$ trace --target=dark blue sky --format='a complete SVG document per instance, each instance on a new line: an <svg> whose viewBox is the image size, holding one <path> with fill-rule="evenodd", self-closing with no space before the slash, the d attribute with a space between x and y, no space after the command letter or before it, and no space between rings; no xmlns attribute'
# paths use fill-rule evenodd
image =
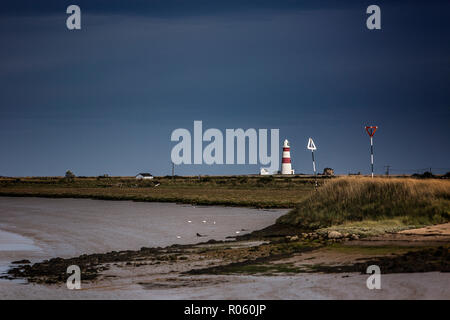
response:
<svg viewBox="0 0 450 320"><path fill-rule="evenodd" d="M450 172L448 135L450 115L450 3L446 1L415 2L411 1L176 1L8 1L1 2L0 11L0 176L61 175L69 168L78 175L132 175L142 171L160 175L170 174L171 132L178 127L192 130L193 120L203 120L203 128L280 128L280 140L287 138L291 141L293 166L296 172L311 173L311 156L306 147L308 137L312 135L318 148L316 155L319 168L332 167L339 173L358 172L369 173L369 139L363 128L365 124L379 125L375 138L375 168L378 173L384 172L384 165L391 164L393 174L429 166ZM176 167L177 174L233 174L258 172L260 165L184 166ZM66 6L77 3L82 9L82 31L66 30ZM366 9L371 3L381 6L382 30L371 31L366 28Z"/></svg>

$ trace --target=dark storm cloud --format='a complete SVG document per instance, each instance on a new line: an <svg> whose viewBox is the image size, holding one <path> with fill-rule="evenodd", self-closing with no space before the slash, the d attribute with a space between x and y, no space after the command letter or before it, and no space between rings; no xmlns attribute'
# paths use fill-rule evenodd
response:
<svg viewBox="0 0 450 320"><path fill-rule="evenodd" d="M303 9L333 7L339 5L340 7L357 3L357 1L306 1L296 0L284 1L262 0L258 1L244 0L231 0L223 1L201 0L109 0L53 0L45 1L23 0L3 2L1 12L5 14L44 14L58 13L69 5L74 4L78 5L89 13L106 14L110 13L148 15L163 15L172 16L223 13L229 13L252 10L282 10Z"/></svg>
<svg viewBox="0 0 450 320"><path fill-rule="evenodd" d="M362 126L368 122L381 126L376 136L376 166L379 173L386 163L397 169L433 166L446 167L450 156L445 131L449 124L450 80L449 3L438 1L423 3L408 1L377 2L382 8L382 31L372 32L365 27L365 8L373 2L345 1L167 1L14 1L2 2L0 25L0 150L5 150L0 159L0 175L59 175L69 168L81 175L110 174L134 174L136 170L166 175L170 169L170 131L182 127L191 129L193 120L203 120L205 128L280 128L281 138L291 139L295 172L310 172L310 157L305 148L307 136L313 136L318 146L317 159L320 167L331 166L339 173L368 171L367 139ZM184 166L176 169L179 174L255 173L258 166ZM65 26L65 8L70 4L80 4L82 11L82 30L71 32Z"/></svg>
<svg viewBox="0 0 450 320"><path fill-rule="evenodd" d="M97 14L125 14L172 17L190 15L204 15L234 13L256 11L267 11L320 10L337 8L342 9L354 7L366 7L374 1L348 0L258 0L229 0L225 1L209 0L49 0L45 1L27 0L16 0L14 1L2 1L0 14L28 15L33 14L38 14L42 15L59 13L69 5L74 4L79 5L86 13ZM422 1L400 0L380 0L375 2L379 5L389 4L390 5L412 5L420 3ZM447 1L441 0L426 1L427 5L444 3Z"/></svg>

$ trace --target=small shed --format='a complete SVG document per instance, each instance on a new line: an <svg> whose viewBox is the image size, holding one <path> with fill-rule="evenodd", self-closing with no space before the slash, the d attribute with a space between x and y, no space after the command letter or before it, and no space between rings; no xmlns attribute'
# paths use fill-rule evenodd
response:
<svg viewBox="0 0 450 320"><path fill-rule="evenodd" d="M153 176L149 173L140 173L136 175L135 178L139 180L145 179L143 180L149 179L153 179Z"/></svg>

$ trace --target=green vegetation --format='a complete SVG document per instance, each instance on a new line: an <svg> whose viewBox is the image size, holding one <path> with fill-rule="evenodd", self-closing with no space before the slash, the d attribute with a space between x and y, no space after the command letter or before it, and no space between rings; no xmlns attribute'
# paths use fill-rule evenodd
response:
<svg viewBox="0 0 450 320"><path fill-rule="evenodd" d="M253 275L256 274L262 274L267 275L289 273L300 273L301 269L295 266L291 263L277 263L275 264L232 264L227 266L220 271L220 274L249 274Z"/></svg>
<svg viewBox="0 0 450 320"><path fill-rule="evenodd" d="M322 233L328 234L328 232L335 231L339 232L343 234L349 233L350 234L357 234L361 236L373 236L385 233L393 233L398 232L404 230L418 228L425 226L427 224L421 224L417 223L413 224L409 224L410 218L406 216L398 216L400 217L382 219L380 220L373 220L367 219L360 221L351 221L341 224L319 229L317 232Z"/></svg>
<svg viewBox="0 0 450 320"><path fill-rule="evenodd" d="M73 182L75 177L76 177L74 173L72 173L69 169L67 172L66 170L65 179L69 182Z"/></svg>
<svg viewBox="0 0 450 320"><path fill-rule="evenodd" d="M63 177L7 178L0 178L0 196L27 196L65 198L87 198L107 200L125 200L159 202L170 202L200 205L211 205L244 206L262 208L292 208L313 190L314 182L310 177L294 177L228 176L224 177L218 176L188 177L156 177L152 180L137 180L133 177L110 177L106 176L92 177L71 177L70 179Z"/></svg>
<svg viewBox="0 0 450 320"><path fill-rule="evenodd" d="M369 246L368 244L362 245L350 245L342 243L334 243L329 245L322 249L322 252L335 252L343 254L352 254L364 256L387 255L399 254L403 254L407 252L421 250L429 248L433 248L431 247L410 245L410 246L392 244L386 245L388 244L380 245L374 244Z"/></svg>
<svg viewBox="0 0 450 320"><path fill-rule="evenodd" d="M283 273L295 273L301 271L291 263L281 263L278 261L291 257L295 254L309 252L321 247L321 244L294 242L289 242L287 243L275 243L263 244L253 248L242 249L244 248L234 250L230 253L235 257L239 257L245 260L238 259L231 263L199 269L194 269L184 273L187 274L236 274L240 273L245 274L253 274L262 273L266 274ZM242 254L242 251L251 252L265 252L261 255Z"/></svg>
<svg viewBox="0 0 450 320"><path fill-rule="evenodd" d="M63 177L0 178L0 196L30 196L64 198L87 198L109 200L123 200L184 203L199 205L211 205L244 206L262 208L294 208L290 213L280 218L275 225L252 234L278 236L311 230L330 231L334 230L344 233L354 233L362 235L370 235L447 222L450 218L450 181L445 179L383 178L347 177L329 179L321 176L319 190L315 191L312 177L251 176L156 177L152 180L137 180L133 177L110 177L106 175L95 177L75 177L71 175L70 179Z"/></svg>
<svg viewBox="0 0 450 320"><path fill-rule="evenodd" d="M363 228L365 223L368 229L377 221L387 221L394 222L394 227L400 228L410 225L417 226L442 223L450 221L450 181L434 179L420 180L416 179L380 178L373 179L362 177L346 177L327 181L315 192L310 193L310 195L299 202L296 208L286 215L279 218L276 224L295 226L301 229L316 229L345 224L351 222L363 222L358 227Z"/></svg>
<svg viewBox="0 0 450 320"><path fill-rule="evenodd" d="M379 266L383 274L392 273L432 272L450 272L450 267L449 258L450 252L448 246L438 246L440 247L420 248L415 248L404 253L396 252L393 254L388 251L389 255L384 255L376 257L371 257L360 262L355 262L348 264L317 264L308 266L310 272L339 273L357 272L366 273L367 267L371 265L375 265Z"/></svg>

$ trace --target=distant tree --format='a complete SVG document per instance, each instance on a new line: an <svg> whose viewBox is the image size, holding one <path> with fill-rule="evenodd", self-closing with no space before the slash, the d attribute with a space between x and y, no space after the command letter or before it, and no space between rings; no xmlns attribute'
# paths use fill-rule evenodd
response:
<svg viewBox="0 0 450 320"><path fill-rule="evenodd" d="M425 173L420 174L416 173L412 175L413 177L420 178L426 178L424 179L431 178L435 178L435 176L431 173L433 172L427 171L423 172Z"/></svg>
<svg viewBox="0 0 450 320"><path fill-rule="evenodd" d="M66 180L71 181L73 181L75 177L76 177L74 173L69 170L67 172L66 170L65 176Z"/></svg>

